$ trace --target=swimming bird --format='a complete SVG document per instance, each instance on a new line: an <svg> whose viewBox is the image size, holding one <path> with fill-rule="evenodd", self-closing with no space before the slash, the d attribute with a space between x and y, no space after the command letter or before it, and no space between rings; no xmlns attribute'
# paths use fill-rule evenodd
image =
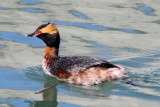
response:
<svg viewBox="0 0 160 107"><path fill-rule="evenodd" d="M91 57L87 56L72 56L60 57L59 55L60 35L58 31L57 26L53 23L48 23L40 25L33 33L26 35L32 37L37 37L44 41L45 45L46 44L42 65L44 70L46 74L53 76L55 76L61 80L64 81L75 84L83 85L87 86L89 85L93 85L109 81L120 79L124 77L125 77L126 73L125 72L124 67L123 67L119 65L115 65L105 60Z"/></svg>

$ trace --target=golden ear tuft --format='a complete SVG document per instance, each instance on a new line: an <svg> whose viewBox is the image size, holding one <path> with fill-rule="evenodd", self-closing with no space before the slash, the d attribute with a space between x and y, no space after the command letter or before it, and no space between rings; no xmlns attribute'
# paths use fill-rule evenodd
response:
<svg viewBox="0 0 160 107"><path fill-rule="evenodd" d="M48 24L46 27L45 27L39 30L43 33L47 33L52 34L58 33L57 26L53 23Z"/></svg>
<svg viewBox="0 0 160 107"><path fill-rule="evenodd" d="M51 23L54 28L57 29L57 25L53 23Z"/></svg>

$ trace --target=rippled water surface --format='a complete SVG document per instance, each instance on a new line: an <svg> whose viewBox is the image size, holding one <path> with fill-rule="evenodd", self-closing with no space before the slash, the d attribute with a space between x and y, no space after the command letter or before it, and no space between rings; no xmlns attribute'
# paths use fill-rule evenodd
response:
<svg viewBox="0 0 160 107"><path fill-rule="evenodd" d="M120 0L116 1L106 0L94 0L96 1L86 0L77 1L69 0L65 1L65 0L60 1L56 0L0 0L0 75L0 107L108 107L117 107L121 106L126 107L159 107L160 103L160 33L160 6L160 0L136 0L132 1L128 0ZM37 38L26 37L25 35L32 32L40 25L47 22L53 22L57 24L61 36L60 55L62 56L79 55L96 57L110 61L115 64L121 65L125 67L129 78L136 86L127 84L122 80L114 81L87 87L66 83L60 84L57 86L48 90L42 94L34 94L35 91L51 85L57 82L58 79L45 75L41 65L45 44Z"/></svg>

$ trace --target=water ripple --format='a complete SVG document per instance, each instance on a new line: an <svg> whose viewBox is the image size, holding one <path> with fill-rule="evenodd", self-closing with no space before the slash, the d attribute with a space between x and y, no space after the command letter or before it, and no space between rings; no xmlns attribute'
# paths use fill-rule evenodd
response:
<svg viewBox="0 0 160 107"><path fill-rule="evenodd" d="M49 20L45 22L53 22L57 24L57 25L61 25L70 26L78 27L91 30L104 31L112 30L113 31L119 31L127 33L138 34L145 34L145 32L137 30L130 29L120 28L116 28L106 27L98 25L95 25L91 23L76 22L68 22L53 20Z"/></svg>
<svg viewBox="0 0 160 107"><path fill-rule="evenodd" d="M74 10L73 10L69 12L71 13L71 14L79 18L86 19L91 19L85 15L84 14Z"/></svg>
<svg viewBox="0 0 160 107"><path fill-rule="evenodd" d="M8 8L2 7L0 7L0 10L6 10Z"/></svg>
<svg viewBox="0 0 160 107"><path fill-rule="evenodd" d="M156 54L148 56L151 57L160 58L160 53L158 53Z"/></svg>
<svg viewBox="0 0 160 107"><path fill-rule="evenodd" d="M142 11L145 15L152 16L157 16L154 12L155 10L150 7L146 6L141 6L134 9Z"/></svg>
<svg viewBox="0 0 160 107"><path fill-rule="evenodd" d="M125 48L121 48L126 51L134 53L132 52L141 52L141 50L139 49L128 47L123 47Z"/></svg>
<svg viewBox="0 0 160 107"><path fill-rule="evenodd" d="M40 38L32 37L27 37L16 33L10 32L5 32L1 31L3 32L0 31L0 39L7 40L7 41L11 41L20 43L27 44L31 45L31 47L44 47L45 46L44 42L39 39ZM67 41L62 39L61 42L67 42Z"/></svg>
<svg viewBox="0 0 160 107"><path fill-rule="evenodd" d="M40 88L44 85L40 85L42 84L32 80L30 80L26 78L24 78L24 74L23 74L22 70L18 69L6 68L0 68L0 73L3 73L3 75L0 75L1 80L0 84L0 88L13 89L19 89L23 90L21 89L29 90L33 90L37 89L38 86ZM25 85L28 84L29 84L29 86ZM32 85L31 83L32 81Z"/></svg>
<svg viewBox="0 0 160 107"><path fill-rule="evenodd" d="M5 46L0 44L0 48L6 47Z"/></svg>
<svg viewBox="0 0 160 107"><path fill-rule="evenodd" d="M45 11L45 10L34 8L21 8L20 10L29 12L36 13L44 13Z"/></svg>
<svg viewBox="0 0 160 107"><path fill-rule="evenodd" d="M27 102L28 99L21 99L21 98L9 98L7 101L6 99L0 99L0 103L4 104L3 103L7 104L8 106L5 106L5 107L10 107L11 104L11 107L21 107L23 105L23 107L29 107L31 105ZM32 101L32 100L29 100L29 101ZM3 102L3 103L2 102ZM2 106L1 106L2 107ZM4 107L4 106L3 106Z"/></svg>
<svg viewBox="0 0 160 107"><path fill-rule="evenodd" d="M36 0L21 0L20 4L25 4L29 5L34 4L40 4L45 3L47 2Z"/></svg>
<svg viewBox="0 0 160 107"><path fill-rule="evenodd" d="M153 23L160 24L160 20L156 20L158 21L153 21Z"/></svg>
<svg viewBox="0 0 160 107"><path fill-rule="evenodd" d="M152 62L160 60L158 59L151 58L143 57L140 57L136 58L132 58L131 60L143 63L148 62Z"/></svg>
<svg viewBox="0 0 160 107"><path fill-rule="evenodd" d="M30 37L26 37L16 33L8 32L0 32L0 38L2 38L4 40L16 42L20 43L29 44L33 47L38 47L45 46L44 43L37 38L33 38L31 39Z"/></svg>
<svg viewBox="0 0 160 107"><path fill-rule="evenodd" d="M118 50L117 49L112 47L103 45L96 43L96 41L88 40L86 40L78 36L72 36L73 39L74 37L74 39L79 41L82 42L86 43L87 45L84 46L88 48L92 48L93 51L94 49L94 53L92 53L93 57L95 55L97 57L102 58L99 56L105 56L106 59L112 59L110 58L114 57L114 53ZM104 60L104 57L103 58Z"/></svg>
<svg viewBox="0 0 160 107"><path fill-rule="evenodd" d="M121 61L117 61L119 62L123 65L134 68L137 67L135 68L140 68L147 67L147 65L145 64L134 61L130 60L123 60Z"/></svg>

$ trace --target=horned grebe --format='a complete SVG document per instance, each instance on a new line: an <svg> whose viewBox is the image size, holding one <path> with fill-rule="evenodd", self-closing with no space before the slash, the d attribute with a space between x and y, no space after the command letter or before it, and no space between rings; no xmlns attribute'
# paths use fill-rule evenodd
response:
<svg viewBox="0 0 160 107"><path fill-rule="evenodd" d="M61 57L58 55L59 51L60 40L60 36L56 26L54 23L46 23L48 24L43 24L37 28L35 32L32 33L27 35L27 36L31 36L40 38L41 39L45 42L46 46L43 59L42 65L45 72L47 74L55 76L64 81L75 84L86 85L92 85L97 84L108 81L120 79L124 77L125 76L125 72L123 67L121 66L114 65L107 61L100 59L94 58L87 56L71 56Z"/></svg>

